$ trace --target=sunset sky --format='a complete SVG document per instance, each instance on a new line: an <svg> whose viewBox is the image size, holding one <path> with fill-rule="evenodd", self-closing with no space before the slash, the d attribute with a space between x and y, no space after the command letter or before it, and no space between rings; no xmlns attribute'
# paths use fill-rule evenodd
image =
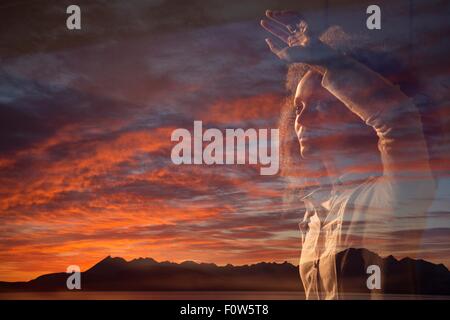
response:
<svg viewBox="0 0 450 320"><path fill-rule="evenodd" d="M326 1L315 1L313 7L297 1L194 1L189 5L182 2L158 0L154 1L95 1L95 5L81 1L83 30L72 33L65 29L65 1L25 1L9 5L0 5L0 134L0 281L28 280L45 273L64 271L68 265L79 265L83 271L108 255L126 258L151 257L157 260L213 262L219 264L243 264L264 261L288 261L297 264L300 245L298 224L303 212L283 211L283 180L278 176L260 176L258 166L175 166L170 159L172 131L177 128L192 129L194 120L202 120L205 128L276 128L280 109L286 96L285 85L286 68L267 49L259 22L266 8L307 9L306 13L319 25L346 20L344 10L351 1L331 1L326 15ZM421 69L426 88L433 87L438 106L429 115L444 125L435 134L437 141L442 141L433 159L439 181L438 193L428 214L428 227L422 241L425 259L450 266L450 191L448 134L450 120L448 68L436 66L434 60ZM420 59L432 52L441 32L449 32L448 25L434 24L425 30L419 29L420 19L416 19L414 40L427 46L418 46L414 54ZM422 235L412 225L408 230L399 231L391 252L382 252L402 256L402 242ZM393 43L409 34L407 22L386 35ZM408 11L408 1L400 1L397 10L405 16ZM423 19L430 21L434 16L422 7ZM358 7L363 20L365 6Z"/></svg>

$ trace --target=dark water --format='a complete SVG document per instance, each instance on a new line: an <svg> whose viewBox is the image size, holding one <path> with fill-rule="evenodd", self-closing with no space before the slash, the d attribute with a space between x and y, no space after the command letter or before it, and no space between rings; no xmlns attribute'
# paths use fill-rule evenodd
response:
<svg viewBox="0 0 450 320"><path fill-rule="evenodd" d="M115 300L253 300L282 300L286 299L293 300L304 300L306 296L301 292L273 292L225 291L210 292L202 291L164 292L129 292L125 291L121 292L95 292L81 291L75 292L68 291L66 292L26 292L4 293L0 293L0 300L19 299L30 299L34 300L45 299L52 299L59 300L66 299L75 300L79 299L96 300L110 299Z"/></svg>
<svg viewBox="0 0 450 320"><path fill-rule="evenodd" d="M180 292L92 292L83 291L79 292L29 292L7 293L0 293L0 300L71 300L304 300L306 296L301 292L252 292L244 291L222 292L203 292L198 291ZM384 295L377 298L381 299L396 300L402 299L412 300L421 299L419 300L441 299L450 300L450 296L438 296ZM356 300L361 300L370 299L369 295L359 294L354 294L349 298Z"/></svg>

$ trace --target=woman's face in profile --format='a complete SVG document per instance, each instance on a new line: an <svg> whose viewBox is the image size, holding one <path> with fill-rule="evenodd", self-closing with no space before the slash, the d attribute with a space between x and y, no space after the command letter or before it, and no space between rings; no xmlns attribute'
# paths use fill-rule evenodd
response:
<svg viewBox="0 0 450 320"><path fill-rule="evenodd" d="M296 113L295 126L295 131L299 141L301 154L303 158L311 159L329 157L335 154L354 152L357 147L367 143L367 137L374 134L371 128L365 125L365 123L353 113L340 101L321 85L322 75L316 72L308 71L298 84L294 101L294 105Z"/></svg>

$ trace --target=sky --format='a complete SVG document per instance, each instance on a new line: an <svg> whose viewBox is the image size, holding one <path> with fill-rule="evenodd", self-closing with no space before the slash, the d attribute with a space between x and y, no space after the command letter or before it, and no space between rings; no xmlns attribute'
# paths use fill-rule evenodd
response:
<svg viewBox="0 0 450 320"><path fill-rule="evenodd" d="M275 5L303 10L318 27L327 23L346 22L347 2L331 2L326 15L325 1L309 4L292 1L171 2L159 1L111 1L79 2L82 9L82 30L76 33L65 30L65 1L25 1L0 6L2 20L0 62L0 281L27 281L44 273L64 271L70 265L77 264L84 271L108 255L130 259L143 257L180 262L187 260L220 264L242 264L270 261L297 263L300 251L299 221L303 210L284 210L283 198L284 182L280 176L261 176L257 165L197 166L175 166L170 159L172 131L177 128L192 129L194 120L202 120L205 128L277 128L280 109L286 98L285 80L287 68L268 51L259 22L265 9ZM446 140L449 120L446 70L429 63L419 71L441 104L432 113L445 125L434 136L440 143L435 161L440 188L428 213L424 258L450 266L450 182ZM429 23L435 15L424 7L422 16L429 29L414 33L414 41L429 40L427 47L417 46L414 54L419 59L431 53L438 38L430 36L449 26ZM394 33L378 34L373 41L387 40L395 43L409 33L408 25L402 24ZM391 248L394 255L406 237L422 237L421 232L413 227L398 231L396 245ZM400 12L406 13L407 1L398 4Z"/></svg>

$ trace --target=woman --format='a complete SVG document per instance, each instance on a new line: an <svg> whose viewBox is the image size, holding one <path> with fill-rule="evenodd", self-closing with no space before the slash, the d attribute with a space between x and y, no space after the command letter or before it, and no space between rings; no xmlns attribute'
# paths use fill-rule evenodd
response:
<svg viewBox="0 0 450 320"><path fill-rule="evenodd" d="M283 42L284 46L277 45L273 40L266 39L269 48L277 57L291 65L290 76L295 78L302 74L296 86L292 109L296 113L292 123L287 123L291 118L284 113L282 127L288 125L297 138L297 153L302 160L301 171L288 170L283 172L291 178L300 177L305 185L300 200L304 202L305 214L299 225L302 235L302 246L299 268L307 299L344 299L349 291L386 292L383 281L389 271L383 266L377 266L381 271L381 286L367 287L367 283L360 278L351 278L354 262L347 258L348 248L368 248L378 252L383 251L383 245L394 239L396 232L410 228L413 222L415 228L423 229L425 222L425 213L433 197L435 186L429 166L427 146L424 137L420 115L412 100L398 86L363 63L365 56L360 54L358 61L354 56L332 49L323 38L317 38L308 30L308 26L296 13L285 11L266 11L267 18L260 22L264 28ZM410 256L418 249L418 242L412 238L407 247L402 250ZM363 256L360 265L365 269L374 262ZM292 151L287 139L281 150ZM284 158L285 162L292 164L297 161ZM393 67L384 67L392 73ZM306 171L306 165L315 169ZM414 287L414 278L409 281Z"/></svg>

